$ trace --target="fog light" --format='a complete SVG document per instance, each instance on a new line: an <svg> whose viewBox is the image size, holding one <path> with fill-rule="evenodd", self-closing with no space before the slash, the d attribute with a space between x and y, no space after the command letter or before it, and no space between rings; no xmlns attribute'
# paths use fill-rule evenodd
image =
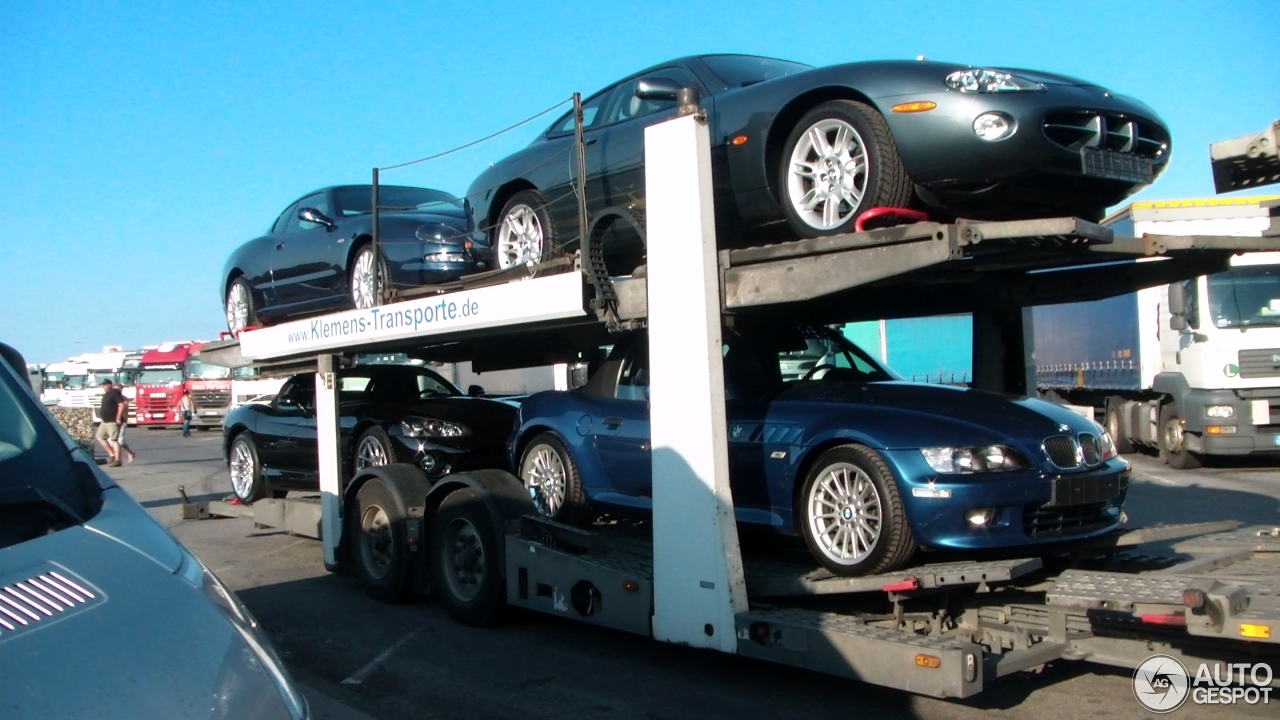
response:
<svg viewBox="0 0 1280 720"><path fill-rule="evenodd" d="M426 453L420 462L421 468L426 472L431 473L438 467L439 462L435 455L430 453Z"/></svg>
<svg viewBox="0 0 1280 720"><path fill-rule="evenodd" d="M1232 425L1225 425L1219 426L1211 425L1206 427L1206 433L1210 435L1216 435L1235 434L1237 431L1237 427Z"/></svg>
<svg viewBox="0 0 1280 720"><path fill-rule="evenodd" d="M965 519L968 524L974 527L985 527L990 525L995 520L996 508L973 508L965 512Z"/></svg>
<svg viewBox="0 0 1280 720"><path fill-rule="evenodd" d="M1205 407L1205 413L1206 417L1215 418L1229 418L1234 416L1234 410L1233 406L1227 405L1213 405Z"/></svg>
<svg viewBox="0 0 1280 720"><path fill-rule="evenodd" d="M439 252L425 255L424 262L465 262L470 258L464 253Z"/></svg>
<svg viewBox="0 0 1280 720"><path fill-rule="evenodd" d="M1008 138L1014 133L1015 127L1011 117L1003 113L997 112L988 112L980 115L973 121L973 130L978 137L986 141L993 142Z"/></svg>

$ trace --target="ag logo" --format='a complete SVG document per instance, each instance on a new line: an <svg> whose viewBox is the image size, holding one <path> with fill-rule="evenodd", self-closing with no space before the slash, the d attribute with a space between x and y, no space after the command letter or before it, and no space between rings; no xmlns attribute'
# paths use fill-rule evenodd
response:
<svg viewBox="0 0 1280 720"><path fill-rule="evenodd" d="M1146 659L1136 668L1133 678L1133 688L1136 699L1147 709L1156 713L1165 713L1173 711L1182 705L1189 695L1189 678L1186 668L1179 660L1167 655L1155 655Z"/></svg>
<svg viewBox="0 0 1280 720"><path fill-rule="evenodd" d="M1224 375L1233 378L1239 376L1239 367L1235 364L1227 364L1223 369Z"/></svg>
<svg viewBox="0 0 1280 720"><path fill-rule="evenodd" d="M743 429L741 425L733 425L731 428L731 434L733 439L738 439L742 435Z"/></svg>

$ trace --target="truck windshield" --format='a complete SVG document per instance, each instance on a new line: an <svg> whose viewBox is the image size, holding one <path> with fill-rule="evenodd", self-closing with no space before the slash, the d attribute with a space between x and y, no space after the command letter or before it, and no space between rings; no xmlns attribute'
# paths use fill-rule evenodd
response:
<svg viewBox="0 0 1280 720"><path fill-rule="evenodd" d="M217 380L230 378L232 372L227 368L206 364L194 359L188 359L186 363L186 368L187 378L195 380Z"/></svg>
<svg viewBox="0 0 1280 720"><path fill-rule="evenodd" d="M183 380L183 372L179 369L143 369L138 379L138 384L146 385L159 384L180 384Z"/></svg>
<svg viewBox="0 0 1280 720"><path fill-rule="evenodd" d="M1215 326L1220 328L1280 325L1280 265L1260 265L1241 267L1208 276L1208 297L1211 316Z"/></svg>
<svg viewBox="0 0 1280 720"><path fill-rule="evenodd" d="M68 389L83 389L86 385L86 380L87 376L83 375L70 375L65 377L65 387Z"/></svg>

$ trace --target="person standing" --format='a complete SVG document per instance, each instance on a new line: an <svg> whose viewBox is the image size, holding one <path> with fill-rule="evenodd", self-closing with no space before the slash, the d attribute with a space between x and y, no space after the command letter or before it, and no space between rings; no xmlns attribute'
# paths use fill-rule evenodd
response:
<svg viewBox="0 0 1280 720"><path fill-rule="evenodd" d="M117 407L117 435L116 439L117 453L117 462L123 458L124 464L131 464L137 456L126 443L125 438L128 423L129 399L123 395L123 386L118 383L113 383L113 390L121 395Z"/></svg>
<svg viewBox="0 0 1280 720"><path fill-rule="evenodd" d="M190 437L190 426L196 409L194 401L191 397L189 389L183 389L182 396L179 401L177 411L182 420L182 437Z"/></svg>
<svg viewBox="0 0 1280 720"><path fill-rule="evenodd" d="M118 441L119 429L117 422L120 403L123 399L123 394L113 389L113 384L111 380L104 380L101 384L104 391L99 410L100 423L94 437L107 451L109 460L107 466L116 467L120 466Z"/></svg>

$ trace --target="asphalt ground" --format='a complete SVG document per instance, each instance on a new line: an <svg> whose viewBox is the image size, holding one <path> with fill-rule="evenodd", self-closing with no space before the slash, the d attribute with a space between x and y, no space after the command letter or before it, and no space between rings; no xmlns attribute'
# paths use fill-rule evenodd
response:
<svg viewBox="0 0 1280 720"><path fill-rule="evenodd" d="M139 458L133 465L106 470L239 594L267 631L310 700L314 717L335 720L431 718L592 718L657 720L672 718L908 718L962 720L985 718L1151 718L1134 699L1131 671L1062 660L1037 674L1022 673L991 682L978 697L963 701L943 701L754 660L654 642L649 639L531 613L518 613L498 628L472 629L453 623L438 603L427 599L389 606L367 597L356 579L325 572L319 542L256 527L247 519L185 521L178 519L179 485L195 500L224 498L230 490L217 430L183 438L177 431L135 429L128 437ZM1280 461L1231 463L1193 471L1174 471L1150 456L1132 455L1134 478L1127 505L1131 526L1233 519L1245 524L1280 525ZM1280 701L1276 696L1269 706L1182 706L1170 718L1276 718Z"/></svg>

